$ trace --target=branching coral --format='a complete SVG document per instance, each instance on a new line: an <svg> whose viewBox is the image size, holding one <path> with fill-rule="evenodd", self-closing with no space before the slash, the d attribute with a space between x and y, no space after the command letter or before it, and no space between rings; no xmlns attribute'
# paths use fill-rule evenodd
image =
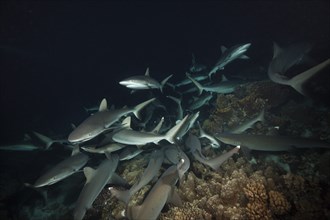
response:
<svg viewBox="0 0 330 220"><path fill-rule="evenodd" d="M269 209L268 208L267 201L268 197L264 184L260 181L250 181L252 182L248 183L244 189L244 192L249 201L246 208L246 213L248 218L253 220L264 219L272 219L271 213Z"/></svg>
<svg viewBox="0 0 330 220"><path fill-rule="evenodd" d="M291 206L290 204L284 196L283 194L277 191L269 191L268 196L269 194L269 199L270 207L274 214L277 215L282 215L286 213L290 210Z"/></svg>
<svg viewBox="0 0 330 220"><path fill-rule="evenodd" d="M162 214L160 217L161 220L193 220L197 219L210 220L212 219L212 215L204 210L196 206L190 205L192 204L185 203L183 207L174 207L169 210L166 214Z"/></svg>

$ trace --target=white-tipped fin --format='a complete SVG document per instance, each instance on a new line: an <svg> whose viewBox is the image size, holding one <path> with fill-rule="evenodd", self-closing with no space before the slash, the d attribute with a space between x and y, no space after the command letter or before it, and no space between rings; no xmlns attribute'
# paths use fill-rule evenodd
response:
<svg viewBox="0 0 330 220"><path fill-rule="evenodd" d="M103 98L100 104L99 109L100 113L102 111L106 111L107 109L107 102L105 98Z"/></svg>

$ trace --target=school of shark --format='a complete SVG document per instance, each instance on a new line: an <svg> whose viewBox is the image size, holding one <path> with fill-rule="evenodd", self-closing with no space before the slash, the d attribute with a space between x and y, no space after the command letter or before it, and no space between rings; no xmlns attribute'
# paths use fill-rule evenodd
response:
<svg viewBox="0 0 330 220"><path fill-rule="evenodd" d="M79 195L74 201L67 218L76 220L93 219L93 209L102 205L95 201L102 197L104 205L108 202L122 208L116 215L109 211L108 216L99 219L126 219L135 220L174 219L174 217L164 217L164 213L182 207L187 207L187 198L178 192L180 187L185 185L196 168L191 168L197 164L214 173L222 173L222 167L230 161L236 161L241 157L248 164L256 164L255 154L268 154L273 162L282 154L296 154L311 150L320 150L325 154L330 150L330 140L311 137L313 135L289 135L280 131L282 124L267 124L267 119L271 120L270 108L265 104L252 114L240 118L240 122L231 126L230 121L226 121L219 127L210 129L205 122L210 116L212 107L216 112L216 104L221 98L230 97L239 92L242 87L257 82L243 77L234 77L226 71L227 67L234 66L239 62L242 67L254 59L248 55L253 43L241 43L227 48L222 45L220 58L210 67L198 63L195 54L192 55L192 63L185 73L170 74L159 81L151 68L145 67L146 71L123 79L117 83L127 89L133 98L138 93L146 93L144 101L136 99L136 106L115 107L115 103L108 103L111 97L105 97L101 100L95 100L98 104L85 110L89 116L83 121L73 123L71 132L55 138L38 131L31 131L22 142L0 147L0 151L48 151L61 145L72 154L48 169L32 183L25 183L25 187L41 192L47 204L47 188L68 181L78 175L83 176L80 180ZM273 43L273 56L265 70L265 78L260 80L274 86L278 86L304 100L312 100L304 86L312 81L315 76L329 72L330 59L310 62L309 53L313 49L310 44L298 43L283 47ZM275 212L266 214L271 216L254 217L248 211L241 214L241 218L228 218L227 214L196 216L196 219L271 219L280 215ZM142 172L136 173L134 178L129 180L123 173L123 166L138 160L143 161ZM257 127L263 126L265 132L252 132ZM138 194L141 199L137 202L135 198ZM199 183L195 180L195 189ZM247 205L246 211L252 207ZM290 172L287 167L282 169ZM182 80L178 81L179 74Z"/></svg>

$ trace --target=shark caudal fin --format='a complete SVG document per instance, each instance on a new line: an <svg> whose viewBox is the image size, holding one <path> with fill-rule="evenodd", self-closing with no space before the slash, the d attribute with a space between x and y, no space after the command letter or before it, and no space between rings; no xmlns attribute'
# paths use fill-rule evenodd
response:
<svg viewBox="0 0 330 220"><path fill-rule="evenodd" d="M172 73L171 75L170 75L164 79L161 83L160 88L161 92L163 92L163 88L164 86L167 82L173 75Z"/></svg>
<svg viewBox="0 0 330 220"><path fill-rule="evenodd" d="M134 107L133 112L134 115L139 119L141 119L140 112L142 109L150 103L154 101L156 98L151 98L153 99L150 99L142 103L141 103Z"/></svg>
<svg viewBox="0 0 330 220"><path fill-rule="evenodd" d="M327 59L321 63L303 72L292 78L288 81L288 84L301 94L303 95L307 95L306 94L303 88L304 83L320 71L329 65L330 65L330 59Z"/></svg>
<svg viewBox="0 0 330 220"><path fill-rule="evenodd" d="M194 79L191 77L189 73L186 73L186 75L195 85L198 89L199 91L199 95L202 94L202 93L204 89L202 85Z"/></svg>
<svg viewBox="0 0 330 220"><path fill-rule="evenodd" d="M184 125L187 120L189 115L187 115L182 119L184 120L182 120L172 128L165 134L164 139L165 139L172 144L174 144L175 143L177 139L177 135L182 126Z"/></svg>

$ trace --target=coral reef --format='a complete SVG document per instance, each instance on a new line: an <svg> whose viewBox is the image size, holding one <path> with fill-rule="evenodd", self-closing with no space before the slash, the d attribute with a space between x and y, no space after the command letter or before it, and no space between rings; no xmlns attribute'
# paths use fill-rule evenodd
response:
<svg viewBox="0 0 330 220"><path fill-rule="evenodd" d="M183 201L183 207L176 207L170 204L165 206L160 216L160 220L179 219L215 219L219 220L262 219L330 219L329 203L330 199L329 183L330 178L329 173L330 153L324 150L309 149L296 152L287 152L272 154L253 152L254 162L247 160L244 154L236 155L225 162L218 171L213 171L208 167L195 160L190 155L191 165L189 170L177 186L178 193ZM294 102L290 101L292 97L297 98L297 94L288 87L282 86L266 81L262 81L241 85L234 94L219 95L209 118L204 121L203 127L210 135L232 128L248 118L254 117L262 109L266 109L266 123L258 123L248 132L256 134L268 134L272 127L279 126L275 133L317 138L330 136L330 118L328 113L311 105L299 105L299 98ZM100 211L90 211L88 216L102 216L101 219L108 219L111 215L116 219L123 219L122 212L125 208L124 204L113 198L106 188L93 205L94 209L100 209ZM140 157L121 164L117 172L131 184L135 182L148 161ZM202 151L205 156L211 158L227 149L225 145L218 149L207 147L207 143L202 140L203 147ZM152 182L133 196L131 204L140 204L152 185ZM300 118L308 114L311 118L304 120ZM192 129L192 133L198 133L197 129ZM304 112L295 115L298 110Z"/></svg>
<svg viewBox="0 0 330 220"><path fill-rule="evenodd" d="M274 214L277 215L282 215L286 213L290 210L291 206L290 204L284 196L283 194L277 191L269 191L268 196L269 194L269 199L270 207Z"/></svg>

